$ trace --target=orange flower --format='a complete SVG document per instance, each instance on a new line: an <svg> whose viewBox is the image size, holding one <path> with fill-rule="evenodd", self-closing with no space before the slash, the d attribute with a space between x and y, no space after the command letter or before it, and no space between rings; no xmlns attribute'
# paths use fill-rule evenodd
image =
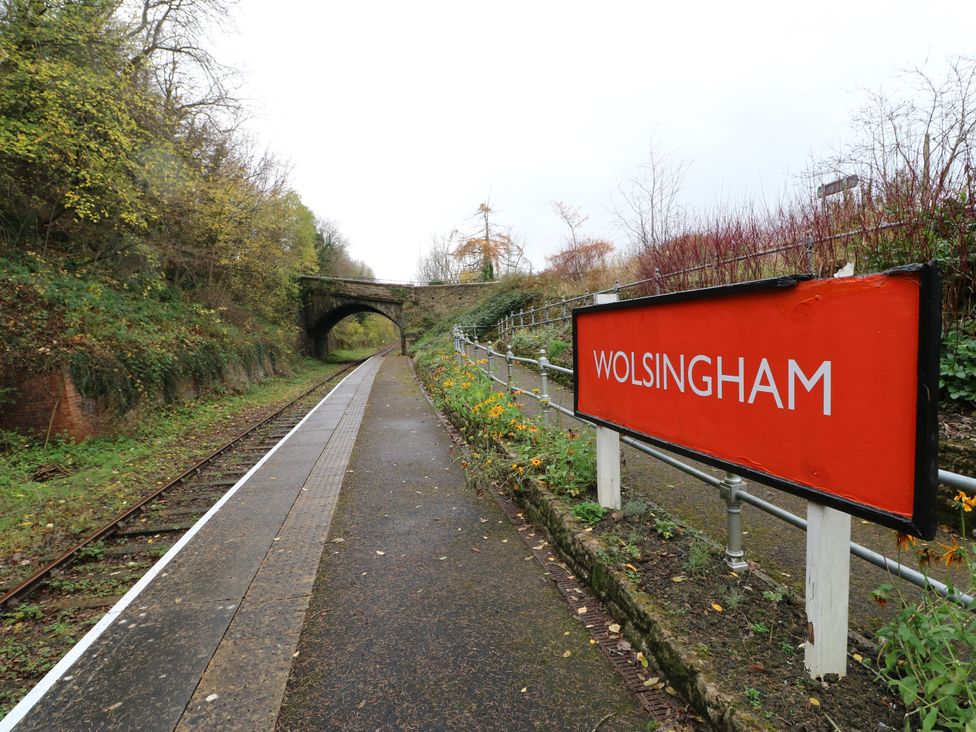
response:
<svg viewBox="0 0 976 732"><path fill-rule="evenodd" d="M541 466L542 464L542 460L538 457L534 457L532 458L531 458L530 462L532 466L537 468Z"/></svg>
<svg viewBox="0 0 976 732"><path fill-rule="evenodd" d="M904 533L898 532L896 537L897 547L899 551L908 549L916 544L916 539L912 536Z"/></svg>
<svg viewBox="0 0 976 732"><path fill-rule="evenodd" d="M951 545L939 543L939 545L945 550L941 557L947 568L952 564L962 565L962 558L958 553L961 548L957 540L953 537Z"/></svg>
<svg viewBox="0 0 976 732"><path fill-rule="evenodd" d="M957 496L953 500L960 503L962 509L966 512L971 512L976 505L976 493L973 497L969 497L963 490L958 490Z"/></svg>

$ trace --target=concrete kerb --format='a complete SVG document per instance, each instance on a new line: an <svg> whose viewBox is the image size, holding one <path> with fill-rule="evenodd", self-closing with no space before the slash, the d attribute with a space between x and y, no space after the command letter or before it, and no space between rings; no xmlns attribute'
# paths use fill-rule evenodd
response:
<svg viewBox="0 0 976 732"><path fill-rule="evenodd" d="M596 536L584 531L569 511L562 507L554 494L538 486L527 486L515 497L531 521L550 535L551 544L575 575L587 581L594 595L606 605L609 612L621 625L624 636L658 666L661 673L714 728L726 732L753 732L769 728L747 711L732 697L720 691L706 669L706 664L695 652L683 646L669 628L665 614L648 594L636 589L624 574L600 561L597 553L605 549ZM442 418L460 431L465 427L462 416L438 411ZM428 372L415 368L415 373L429 397Z"/></svg>

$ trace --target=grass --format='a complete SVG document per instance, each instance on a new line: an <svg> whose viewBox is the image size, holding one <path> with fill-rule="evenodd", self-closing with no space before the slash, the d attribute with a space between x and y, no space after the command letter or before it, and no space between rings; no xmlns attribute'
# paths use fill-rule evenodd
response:
<svg viewBox="0 0 976 732"><path fill-rule="evenodd" d="M366 346L368 347L344 349L335 349L327 355L325 360L330 363L345 363L362 360L368 357L378 349L374 346Z"/></svg>
<svg viewBox="0 0 976 732"><path fill-rule="evenodd" d="M338 370L338 365L309 359L299 363L292 376L275 378L252 384L240 393L217 394L196 402L149 409L133 435L93 438L81 443L56 442L45 447L38 441L9 432L0 435L0 583L29 573L33 565L19 565L22 556L35 561L74 541L179 473L187 466L244 430L256 417L255 413L290 400L313 383ZM58 466L58 476L40 483L35 478L43 469Z"/></svg>

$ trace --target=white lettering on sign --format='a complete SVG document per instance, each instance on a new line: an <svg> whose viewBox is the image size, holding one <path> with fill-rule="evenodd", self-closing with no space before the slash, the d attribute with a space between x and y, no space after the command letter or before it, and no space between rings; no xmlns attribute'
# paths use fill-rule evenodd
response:
<svg viewBox="0 0 976 732"><path fill-rule="evenodd" d="M674 355L646 352L638 358L636 352L594 350L593 354L597 377L649 389L672 390L685 393L686 385L696 396L705 398L715 396L720 399L734 398L740 403L754 404L765 399L772 401L778 409L796 410L797 383L811 395L818 388L821 393L822 414L830 417L832 408L832 361L823 360L809 376L795 359L790 359L776 371L767 358L761 358L755 366L741 356L727 362L721 356L711 357L700 353L687 359L685 354ZM785 408L779 385L786 381L786 401ZM638 373L638 362L643 373ZM727 394L726 385L732 385ZM777 383L776 373L780 375Z"/></svg>

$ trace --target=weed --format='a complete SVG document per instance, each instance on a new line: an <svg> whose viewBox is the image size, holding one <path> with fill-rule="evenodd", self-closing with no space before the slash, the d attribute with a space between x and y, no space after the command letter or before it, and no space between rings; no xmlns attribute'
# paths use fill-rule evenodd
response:
<svg viewBox="0 0 976 732"><path fill-rule="evenodd" d="M636 497L623 503L621 509L621 513L624 518L631 519L639 519L644 517L650 510L650 503L641 497Z"/></svg>
<svg viewBox="0 0 976 732"><path fill-rule="evenodd" d="M655 518L653 526L656 533L662 538L668 540L674 536L678 529L678 527L676 523L668 519L660 518Z"/></svg>
<svg viewBox="0 0 976 732"><path fill-rule="evenodd" d="M80 559L85 560L89 559L93 560L97 560L102 557L105 549L105 546L103 542L93 542L83 547L78 551L77 555Z"/></svg>
<svg viewBox="0 0 976 732"><path fill-rule="evenodd" d="M780 603L784 598L784 593L779 589L774 591L770 590L763 591L762 596L765 600L771 603L776 604Z"/></svg>
<svg viewBox="0 0 976 732"><path fill-rule="evenodd" d="M750 623L749 627L752 632L757 635L765 635L769 633L769 627L761 622L756 622L754 623Z"/></svg>
<svg viewBox="0 0 976 732"><path fill-rule="evenodd" d="M707 644L703 642L699 642L694 645L695 651L701 656L705 658L710 657L711 653L711 649Z"/></svg>
<svg viewBox="0 0 976 732"><path fill-rule="evenodd" d="M792 656L796 654L798 650L796 646L786 641L780 642L780 649L784 654L788 656Z"/></svg>
<svg viewBox="0 0 976 732"><path fill-rule="evenodd" d="M605 517L610 510L592 501L584 501L573 506L572 512L575 517L585 524L591 525L597 523Z"/></svg>
<svg viewBox="0 0 976 732"><path fill-rule="evenodd" d="M684 569L690 574L696 576L703 576L707 575L714 565L715 558L712 548L703 539L697 538L689 545L688 555L683 565Z"/></svg>
<svg viewBox="0 0 976 732"><path fill-rule="evenodd" d="M745 598L745 594L736 587L734 587L725 595L724 602L726 609L731 610L737 609Z"/></svg>
<svg viewBox="0 0 976 732"><path fill-rule="evenodd" d="M5 625L12 625L19 622L38 620L43 617L43 612L39 606L35 604L25 604L20 606L16 609L1 616Z"/></svg>
<svg viewBox="0 0 976 732"><path fill-rule="evenodd" d="M758 710L762 708L762 696L760 691L754 687L750 687L745 690L745 694L751 706L754 710Z"/></svg>

